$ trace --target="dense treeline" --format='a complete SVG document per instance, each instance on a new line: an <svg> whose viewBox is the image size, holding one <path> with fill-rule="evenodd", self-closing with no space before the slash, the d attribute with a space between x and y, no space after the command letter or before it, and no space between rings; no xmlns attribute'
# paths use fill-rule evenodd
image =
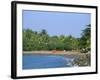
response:
<svg viewBox="0 0 100 80"><path fill-rule="evenodd" d="M63 35L55 36L50 36L45 29L41 30L40 32L34 31L33 31L30 29L24 29L23 32L23 50L26 51L41 50L68 50L66 51L73 50L81 50L85 51L84 50L86 51L88 49L89 51L90 47L90 26L92 25L87 25L87 28L82 31L82 33L81 38L76 38L70 35L68 36Z"/></svg>

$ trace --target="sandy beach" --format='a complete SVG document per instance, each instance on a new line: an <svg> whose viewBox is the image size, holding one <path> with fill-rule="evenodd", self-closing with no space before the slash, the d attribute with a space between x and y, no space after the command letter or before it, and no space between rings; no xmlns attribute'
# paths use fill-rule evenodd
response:
<svg viewBox="0 0 100 80"><path fill-rule="evenodd" d="M28 55L32 54L36 55L34 54L38 55L36 54L45 55L58 55L71 56L84 56L86 54L82 53L73 51L23 51L23 54L27 54Z"/></svg>

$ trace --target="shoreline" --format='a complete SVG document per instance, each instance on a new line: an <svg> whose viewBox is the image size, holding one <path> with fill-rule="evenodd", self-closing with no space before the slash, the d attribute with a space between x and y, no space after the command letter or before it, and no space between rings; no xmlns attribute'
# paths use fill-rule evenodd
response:
<svg viewBox="0 0 100 80"><path fill-rule="evenodd" d="M69 56L84 56L88 53L83 53L72 51L55 51L57 52L49 51L23 51L23 54L28 55L33 55L31 54L38 55L56 55Z"/></svg>

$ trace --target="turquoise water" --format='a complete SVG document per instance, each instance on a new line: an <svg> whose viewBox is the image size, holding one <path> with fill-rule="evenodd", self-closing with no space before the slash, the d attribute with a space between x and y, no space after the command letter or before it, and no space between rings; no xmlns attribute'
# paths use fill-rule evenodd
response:
<svg viewBox="0 0 100 80"><path fill-rule="evenodd" d="M66 67L71 67L74 65L72 63L74 58L72 57L59 56L55 55L35 55L31 54L33 55L27 55L25 54L24 53L22 62L23 64L22 63L23 69L35 69L48 68L53 68Z"/></svg>

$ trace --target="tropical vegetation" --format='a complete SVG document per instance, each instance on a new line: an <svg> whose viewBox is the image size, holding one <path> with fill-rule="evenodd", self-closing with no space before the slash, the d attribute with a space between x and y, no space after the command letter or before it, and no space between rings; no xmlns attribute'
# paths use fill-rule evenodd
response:
<svg viewBox="0 0 100 80"><path fill-rule="evenodd" d="M81 37L79 38L75 38L75 37L71 35L67 36L66 35L62 35L56 36L58 35L50 36L46 30L44 29L40 31L34 31L31 29L23 29L23 51L32 51L36 50L34 51L39 50L37 51L46 50L64 50L68 51L77 50L83 53L85 53L89 51L90 51L91 47L90 46L90 41L91 43L90 39L91 35L90 36L91 31L90 33L91 29L90 30L91 26L90 24L85 26L87 27L83 30L82 29Z"/></svg>

